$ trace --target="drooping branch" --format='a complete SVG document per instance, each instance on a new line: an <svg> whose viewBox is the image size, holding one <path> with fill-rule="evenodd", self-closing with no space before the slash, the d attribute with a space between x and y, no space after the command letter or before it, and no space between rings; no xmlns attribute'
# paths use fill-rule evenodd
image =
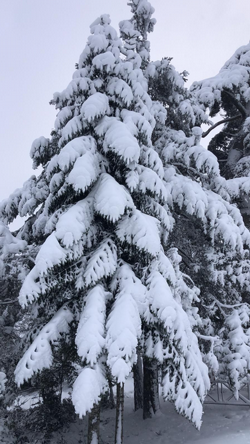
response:
<svg viewBox="0 0 250 444"><path fill-rule="evenodd" d="M247 110L245 108L237 99L232 93L232 92L226 89L223 89L223 93L225 93L227 95L238 110L241 113L242 117L246 118L247 116Z"/></svg>
<svg viewBox="0 0 250 444"><path fill-rule="evenodd" d="M240 118L242 118L242 114L238 114L232 117L221 120L216 123L212 126L206 131L202 133L202 138L204 138L214 129L218 126L225 123L236 120Z"/></svg>

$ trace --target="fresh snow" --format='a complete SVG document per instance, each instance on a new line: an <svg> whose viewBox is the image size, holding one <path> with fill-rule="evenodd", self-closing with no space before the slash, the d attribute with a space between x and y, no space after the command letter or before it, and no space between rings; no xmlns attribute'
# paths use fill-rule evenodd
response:
<svg viewBox="0 0 250 444"><path fill-rule="evenodd" d="M61 333L67 332L69 328L69 323L73 320L73 316L70 310L66 307L62 307L46 325L41 330L31 345L20 360L15 371L15 380L18 386L19 386L29 379L30 379L33 374L39 370L50 367L53 359L51 347L50 343L52 343L58 339Z"/></svg>
<svg viewBox="0 0 250 444"><path fill-rule="evenodd" d="M227 406L211 405L205 404L203 408L204 409L203 422L200 431L196 430L192 424L176 413L174 407L171 403L160 400L161 409L154 418L146 420L142 420L142 411L133 412L133 381L129 378L125 385L124 435L124 444L167 444L165 443L177 444L250 444L250 408L243 406ZM87 418L77 420L68 428L64 428L53 435L49 444L59 444L62 439L71 444L79 444L79 439L86 440L87 432ZM115 410L106 409L101 412L101 420L100 429L101 439L103 444L108 444L112 443L114 439L115 417ZM3 418L0 417L0 444L14 444L14 440L4 427ZM35 440L31 439L28 444L33 444ZM37 444L41 444L37 435L38 440Z"/></svg>

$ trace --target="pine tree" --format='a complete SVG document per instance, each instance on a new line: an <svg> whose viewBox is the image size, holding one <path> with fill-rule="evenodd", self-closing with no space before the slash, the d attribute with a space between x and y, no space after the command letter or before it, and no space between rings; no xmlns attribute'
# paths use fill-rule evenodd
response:
<svg viewBox="0 0 250 444"><path fill-rule="evenodd" d="M135 366L138 351L144 360L144 382L148 387L145 414L157 410L158 382L160 382L164 398L173 401L177 411L185 416L199 428L201 424L202 403L210 386L207 367L203 361L197 336L204 342L211 316L205 305L211 301L241 303L240 290L248 286L249 278L247 252L250 236L237 209L215 190L221 179L216 158L200 145L201 130L197 126L207 117L184 87L185 73L178 75L167 58L160 62L150 62L147 35L153 29L152 6L145 0L131 1L133 18L120 24L122 41L111 26L109 15L102 15L91 26L91 33L71 82L64 91L55 94L52 102L58 110L55 126L50 139L40 138L33 143L31 151L34 167L41 166L42 172L38 178L33 177L0 206L0 216L9 223L17 214L30 215L17 236L38 248L34 266L26 277L20 292L19 301L23 308L32 304L37 326L36 336L15 369L16 381L19 386L42 370L53 367L53 351L63 338L78 354L69 358L78 375L73 382L72 401L79 416L89 415L88 444L97 443L99 438L100 397L108 390L111 375L117 387L117 407L115 443L123 443L124 382ZM186 245L191 250L189 268L184 272L180 255ZM219 327L212 324L214 337Z"/></svg>
<svg viewBox="0 0 250 444"><path fill-rule="evenodd" d="M26 278L18 298L22 306L32 303L37 308L40 319L47 322L26 352L16 368L16 380L19 385L43 368L49 368L52 363L52 344L63 334L68 335L79 318L76 336L76 344L83 366L74 384L72 398L77 412L81 416L90 411L89 442L95 440L99 433L93 428L98 422L98 406L101 395L107 388L106 364L117 382L118 404L117 425L121 422L123 407L123 389L125 380L136 363L139 340L143 354L165 368L165 376L175 366L178 373L176 387L172 386L171 396L176 403L177 408L199 427L202 408L197 406L203 400L209 385L206 368L196 348L196 365L189 373L178 370L179 365L184 365L196 340L176 289L177 277L183 279L173 256L173 265L165 254L168 234L174 224L167 202L168 197L162 161L152 145L152 134L157 121L164 123L165 111L162 105L151 100L147 92L147 81L140 67L142 59L139 53L122 45L107 16L103 15L93 23L87 45L79 60L78 67L69 86L61 93L55 93L53 102L59 110L51 140L41 138L33 144L31 152L35 167L40 163L44 168L38 180L33 178L25 184L24 189L2 205L2 214L11 219L23 208L19 196L35 214L32 218L32 235L28 237L36 240L41 245L33 268ZM190 402L188 408L178 408L179 394L188 389ZM154 301L154 289L159 285L163 294L158 302ZM24 238L31 224L28 219L20 233ZM173 305L174 319L168 320L167 307ZM122 443L121 428L116 430L116 441ZM173 362L165 348L174 347ZM37 192L42 180L45 188L39 196ZM185 317L186 328L180 332L182 317ZM155 344L150 346L152 334L157 338ZM188 338L180 343L180 333ZM171 285L167 283L168 276L171 269ZM186 287L186 293L194 292ZM145 44L145 34L141 43Z"/></svg>
<svg viewBox="0 0 250 444"><path fill-rule="evenodd" d="M224 65L217 75L209 79L194 83L191 88L191 91L198 104L203 111L209 110L210 117L214 117L219 113L223 113L224 117L214 124L210 121L211 126L207 131L203 133L203 137L210 133L213 129L223 124L222 128L210 141L208 149L216 155L218 159L222 175L228 180L222 186L230 196L232 200L236 202L241 211L247 226L249 227L249 146L250 148L249 139L250 105L249 83L250 73L249 65L250 55L250 45L249 44L239 48L235 53Z"/></svg>
<svg viewBox="0 0 250 444"><path fill-rule="evenodd" d="M211 373L218 372L218 362L220 358L221 340L223 347L227 348L221 328L228 316L221 308L223 304L228 306L245 302L249 287L249 233L245 227L240 213L230 203L233 190L238 187L233 180L228 184L220 175L219 167L216 157L201 146L202 131L200 125L207 122L206 106L201 106L194 89L190 92L184 87L186 73L178 74L167 58L163 60L149 63L145 71L149 84L151 97L162 102L167 111L167 117L164 126L158 121L153 133L154 146L163 162L165 173L166 187L169 191L171 214L175 223L169 237L169 244L177 248L182 257L181 269L184 273L185 280L194 283L200 290L200 319L197 333L204 358L210 368ZM208 311L213 305L213 312ZM239 372L239 383L241 376Z"/></svg>

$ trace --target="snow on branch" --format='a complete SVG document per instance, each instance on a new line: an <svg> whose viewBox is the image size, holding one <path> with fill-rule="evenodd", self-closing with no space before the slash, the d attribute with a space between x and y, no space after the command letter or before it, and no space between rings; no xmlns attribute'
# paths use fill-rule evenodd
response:
<svg viewBox="0 0 250 444"><path fill-rule="evenodd" d="M99 118L110 113L108 97L104 94L97 92L86 99L81 108L81 113L84 119L89 123L93 121L94 119Z"/></svg>
<svg viewBox="0 0 250 444"><path fill-rule="evenodd" d="M126 286L118 293L107 323L107 329L106 346L108 353L107 362L111 369L112 375L117 379L118 383L126 382L124 381L130 374L133 364L137 361L136 349L141 333L141 321L137 304L132 295L127 290Z"/></svg>
<svg viewBox="0 0 250 444"><path fill-rule="evenodd" d="M152 271L147 280L147 284L149 293L149 301L152 313L156 323L156 318L161 323L165 331L159 330L161 335L165 334L162 339L159 337L149 352L155 356L163 365L163 394L164 398L174 402L177 411L190 419L199 428L201 424L202 408L201 402L203 401L210 386L207 368L203 362L196 337L192 330L189 318L179 302L174 297L171 289L166 280L159 272L154 270Z"/></svg>
<svg viewBox="0 0 250 444"><path fill-rule="evenodd" d="M107 294L101 285L97 285L87 294L84 307L81 314L78 327L75 341L78 349L78 355L92 367L97 363L97 360L100 355L105 344L105 327L104 329L106 314L106 298Z"/></svg>
<svg viewBox="0 0 250 444"><path fill-rule="evenodd" d="M134 204L132 199L130 195L124 186L120 185L113 177L106 173L103 173L100 178L97 185L94 196L94 207L97 212L106 218L115 223L124 213L126 209L134 209Z"/></svg>
<svg viewBox="0 0 250 444"><path fill-rule="evenodd" d="M46 325L42 329L22 358L19 362L15 370L15 380L18 385L19 386L32 377L34 373L45 368L49 368L52 363L52 352L50 343L56 341L62 333L68 333L69 324L73 319L73 315L69 309L63 306Z"/></svg>
<svg viewBox="0 0 250 444"><path fill-rule="evenodd" d="M61 149L59 154L54 156L49 163L46 170L47 178L49 179L52 177L53 173L58 171L58 168L65 173L66 173L70 170L77 159L85 154L89 151L96 154L96 143L93 137L89 136L81 136L75 138L69 142Z"/></svg>
<svg viewBox="0 0 250 444"><path fill-rule="evenodd" d="M25 306L38 298L40 294L45 293L49 285L44 278L53 267L64 264L68 259L77 258L81 252L81 247L78 252L73 248L82 241L86 240L84 237L89 229L92 222L93 214L93 202L90 197L78 202L67 211L61 215L56 225L56 230L49 235L41 247L35 260L35 265L26 277L20 292L19 301L22 306Z"/></svg>
<svg viewBox="0 0 250 444"><path fill-rule="evenodd" d="M4 255L11 254L15 254L20 252L24 250L27 245L27 241L19 239L12 235L12 234L9 229L4 223L0 221L0 255L1 253Z"/></svg>
<svg viewBox="0 0 250 444"><path fill-rule="evenodd" d="M112 151L126 163L134 161L138 162L140 154L140 148L138 143L135 137L131 133L128 128L126 124L120 121L113 117L109 117L105 116L101 121L95 128L95 131L98 136L104 137L103 148L105 152Z"/></svg>
<svg viewBox="0 0 250 444"><path fill-rule="evenodd" d="M117 255L116 246L111 239L107 239L93 252L90 258L87 263L86 269L84 273L84 278L87 286L91 286L95 284L104 277L112 276L116 270L117 264Z"/></svg>
<svg viewBox="0 0 250 444"><path fill-rule="evenodd" d="M80 240L89 229L92 223L93 217L93 199L89 198L79 201L65 212L60 217L56 225L56 238L67 248L69 248L80 241Z"/></svg>
<svg viewBox="0 0 250 444"><path fill-rule="evenodd" d="M109 82L107 86L107 90L112 99L113 100L114 100L118 103L122 102L126 107L130 106L133 99L133 93L130 86L122 79L121 79L117 77L113 77Z"/></svg>
<svg viewBox="0 0 250 444"><path fill-rule="evenodd" d="M135 210L132 215L124 217L118 224L116 232L117 237L123 242L134 245L138 248L147 252L153 256L155 256L160 252L161 248L161 244L159 230L159 223L157 219L151 216L144 214L138 210Z"/></svg>
<svg viewBox="0 0 250 444"><path fill-rule="evenodd" d="M130 265L123 263L117 270L113 277L110 288L114 292L124 291L130 294L133 298L137 304L138 310L141 316L141 317L145 317L148 309L147 292L147 288L143 285L141 281L135 274Z"/></svg>
<svg viewBox="0 0 250 444"><path fill-rule="evenodd" d="M98 364L93 368L85 367L81 372L75 381L73 386L72 397L72 401L76 412L81 418L86 415L87 412L90 412L94 405L99 403L101 394L107 390L107 383L100 366Z"/></svg>

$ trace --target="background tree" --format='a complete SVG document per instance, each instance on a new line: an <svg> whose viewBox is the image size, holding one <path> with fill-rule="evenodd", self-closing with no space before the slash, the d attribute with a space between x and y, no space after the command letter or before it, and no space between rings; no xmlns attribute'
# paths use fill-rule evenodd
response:
<svg viewBox="0 0 250 444"><path fill-rule="evenodd" d="M194 83L191 87L191 92L197 100L197 102L203 111L209 110L210 117L214 117L219 113L223 118L214 124L210 121L211 127L203 133L203 138L215 128L223 124L218 134L213 137L209 144L208 149L216 155L218 159L222 176L228 179L238 179L236 180L229 180L223 184L223 188L228 192L231 198L236 202L242 213L246 224L249 228L249 141L250 95L249 90L250 80L250 70L249 66L250 54L250 45L249 44L239 48L235 53L224 65L220 71L216 76L206 80Z"/></svg>

